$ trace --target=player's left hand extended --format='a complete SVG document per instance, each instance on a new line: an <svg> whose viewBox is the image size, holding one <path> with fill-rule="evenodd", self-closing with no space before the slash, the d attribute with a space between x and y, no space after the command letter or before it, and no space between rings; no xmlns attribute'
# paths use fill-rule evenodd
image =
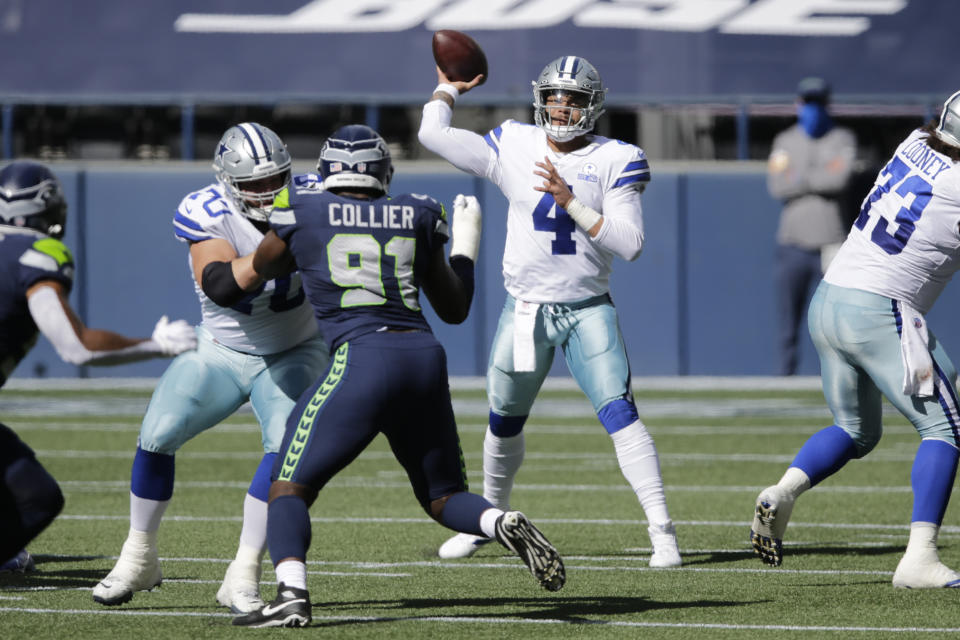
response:
<svg viewBox="0 0 960 640"><path fill-rule="evenodd" d="M452 237L450 253L451 257L455 255L462 255L476 262L479 250L482 224L482 214L480 205L476 197L459 194L454 199L452 219Z"/></svg>
<svg viewBox="0 0 960 640"><path fill-rule="evenodd" d="M159 347L163 355L174 356L191 349L195 349L197 345L197 339L194 327L184 320L169 321L168 317L165 315L160 318L155 327L151 338Z"/></svg>
<svg viewBox="0 0 960 640"><path fill-rule="evenodd" d="M557 205L562 208L566 208L566 206L573 197L573 195L570 189L548 157L544 156L544 162L537 162L534 164L542 170L534 171L534 174L544 178L543 186L534 186L535 190L552 194Z"/></svg>

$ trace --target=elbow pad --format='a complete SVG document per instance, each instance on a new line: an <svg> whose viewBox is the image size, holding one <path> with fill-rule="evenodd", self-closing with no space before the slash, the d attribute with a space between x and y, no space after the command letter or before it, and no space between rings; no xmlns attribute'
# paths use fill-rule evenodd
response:
<svg viewBox="0 0 960 640"><path fill-rule="evenodd" d="M233 274L231 262L214 261L206 265L203 270L201 280L201 286L204 293L208 298L221 307L229 307L242 300L246 293L238 284Z"/></svg>

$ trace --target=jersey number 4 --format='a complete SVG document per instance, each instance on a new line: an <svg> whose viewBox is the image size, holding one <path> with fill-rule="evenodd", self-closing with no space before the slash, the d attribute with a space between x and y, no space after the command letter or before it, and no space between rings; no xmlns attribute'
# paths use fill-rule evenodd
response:
<svg viewBox="0 0 960 640"><path fill-rule="evenodd" d="M553 255L576 255L576 243L572 236L576 227L575 223L566 210L556 204L554 197L551 193L544 193L534 210L532 215L535 230L555 233L551 245L551 251ZM555 211L554 216L549 215L551 211Z"/></svg>
<svg viewBox="0 0 960 640"><path fill-rule="evenodd" d="M889 254L894 255L901 253L915 229L915 225L932 198L932 185L919 175L909 175L910 167L898 157L895 156L881 172L878 179L887 178L882 183L878 183L865 200L855 224L858 229L864 230L870 219L873 205L882 199L895 198L894 204L901 204L894 221L898 226L894 233L890 234L890 221L880 215L871 234L871 240Z"/></svg>

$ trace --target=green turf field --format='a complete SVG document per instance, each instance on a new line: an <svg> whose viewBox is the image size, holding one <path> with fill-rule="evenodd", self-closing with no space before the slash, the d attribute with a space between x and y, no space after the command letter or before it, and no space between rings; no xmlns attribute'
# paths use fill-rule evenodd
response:
<svg viewBox="0 0 960 640"><path fill-rule="evenodd" d="M957 591L895 591L889 582L907 540L911 504L910 469L918 438L906 422L888 410L884 440L866 460L854 462L798 501L788 533L783 567L765 568L749 550L748 533L756 493L777 480L807 436L831 422L816 384L764 385L760 380L673 381L638 381L636 401L656 441L685 563L681 569L649 570L649 541L640 507L619 472L611 443L580 393L563 384L542 393L526 430L527 457L516 483L513 507L523 510L556 545L566 560L568 583L558 594L541 590L520 561L495 544L484 548L472 559L440 562L434 552L450 533L420 512L402 472L382 438L325 489L312 509L313 541L308 563L314 625L299 631L232 629L229 612L215 605L215 592L237 544L242 496L260 456L259 431L246 410L191 442L177 456L177 488L159 533L164 583L117 609L94 604L90 588L111 569L127 532L129 472L148 389L135 383L112 391L52 384L34 390L13 383L0 393L0 419L17 431L64 487L65 512L31 545L38 571L26 576L0 576L0 638L213 638L281 634L331 638L699 638L899 638L955 635L960 629ZM454 384L455 404L471 486L480 491L480 452L487 411L482 391L465 381ZM943 561L960 567L960 521L956 505L948 511L940 541ZM263 595L274 596L273 571L265 561Z"/></svg>

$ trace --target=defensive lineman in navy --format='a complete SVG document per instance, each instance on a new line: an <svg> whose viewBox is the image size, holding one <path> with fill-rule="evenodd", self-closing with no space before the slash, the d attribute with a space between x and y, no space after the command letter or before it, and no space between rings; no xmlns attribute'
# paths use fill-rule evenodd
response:
<svg viewBox="0 0 960 640"><path fill-rule="evenodd" d="M311 618L305 561L312 534L308 510L322 488L365 449L378 433L383 433L406 471L419 504L431 517L453 530L492 537L520 556L543 588L558 591L565 582L564 566L556 550L521 512L503 512L478 495L468 493L450 395L445 352L421 312L419 293L421 286L441 320L459 324L467 317L472 298L474 265L480 240L480 209L475 197L456 197L450 262L445 261L443 246L450 235L444 207L432 197L413 194L386 196L393 170L386 142L373 130L363 125L349 125L334 132L321 150L319 167L325 191L293 189L279 195L271 220L272 229L254 255L254 268L264 277L274 277L288 267L291 254L302 275L308 299L333 355L330 367L302 396L291 414L270 489L268 543L279 585L276 599L260 610L233 620L237 626L304 626Z"/></svg>

